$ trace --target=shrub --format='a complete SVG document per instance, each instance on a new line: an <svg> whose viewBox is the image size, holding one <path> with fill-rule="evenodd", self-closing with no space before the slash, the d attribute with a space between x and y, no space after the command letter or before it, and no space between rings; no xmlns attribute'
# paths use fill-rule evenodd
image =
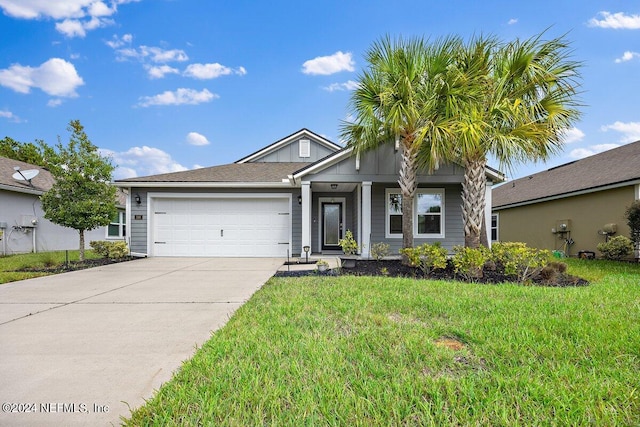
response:
<svg viewBox="0 0 640 427"><path fill-rule="evenodd" d="M424 275L428 275L433 269L444 269L447 265L447 250L441 246L439 242L432 244L424 244L420 246L412 248L406 248L400 249L400 253L405 256L406 256L411 266L420 268Z"/></svg>
<svg viewBox="0 0 640 427"><path fill-rule="evenodd" d="M496 263L502 266L506 275L515 276L517 281L521 283L537 275L548 263L551 253L550 251L527 247L526 243L518 242L504 242L502 243L493 243L491 251L491 259Z"/></svg>
<svg viewBox="0 0 640 427"><path fill-rule="evenodd" d="M390 246L387 244L383 242L379 242L371 245L371 247L370 252L372 257L377 261L378 261L389 255L390 250Z"/></svg>
<svg viewBox="0 0 640 427"><path fill-rule="evenodd" d="M632 241L636 246L636 247L640 245L640 200L636 200L626 209L625 214L625 218L627 219L627 223L630 229L630 237Z"/></svg>
<svg viewBox="0 0 640 427"><path fill-rule="evenodd" d="M345 255L351 255L355 254L358 250L358 245L353 236L352 232L350 230L346 230L344 238L339 240L338 243L341 247Z"/></svg>
<svg viewBox="0 0 640 427"><path fill-rule="evenodd" d="M129 250L126 242L122 241L91 241L90 244L91 248L99 255L104 258L115 259L123 258L129 254Z"/></svg>
<svg viewBox="0 0 640 427"><path fill-rule="evenodd" d="M597 249L601 252L606 259L611 260L619 260L630 255L633 251L633 245L630 239L624 236L617 236L608 240L608 242L601 243L597 245Z"/></svg>
<svg viewBox="0 0 640 427"><path fill-rule="evenodd" d="M489 254L488 249L484 247L476 248L472 248L460 246L455 246L452 260L456 273L460 275L468 281L473 281L483 277L483 266L489 259Z"/></svg>

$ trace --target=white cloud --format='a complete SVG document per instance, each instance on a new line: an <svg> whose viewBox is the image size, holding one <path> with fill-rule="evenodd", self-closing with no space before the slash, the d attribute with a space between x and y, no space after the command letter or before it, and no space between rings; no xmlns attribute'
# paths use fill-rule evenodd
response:
<svg viewBox="0 0 640 427"><path fill-rule="evenodd" d="M116 36L118 35L113 35L112 40L104 42L113 49L116 49L121 47L132 42L133 38L131 34L126 34L121 37Z"/></svg>
<svg viewBox="0 0 640 427"><path fill-rule="evenodd" d="M507 24L509 25L513 25L517 23L518 21L518 19L516 18L512 18L511 20L510 18Z"/></svg>
<svg viewBox="0 0 640 427"><path fill-rule="evenodd" d="M179 74L179 70L175 68L171 67L167 65L163 65L161 66L150 66L146 67L148 74L150 78L155 79L164 78L168 74Z"/></svg>
<svg viewBox="0 0 640 427"><path fill-rule="evenodd" d="M196 146L202 146L209 145L210 143L207 138L203 135L196 132L191 132L187 134L186 141L188 144Z"/></svg>
<svg viewBox="0 0 640 427"><path fill-rule="evenodd" d="M52 58L37 67L24 66L15 64L6 69L0 70L0 85L10 88L19 93L29 93L32 88L38 88L50 95L62 97L77 97L76 88L84 84L83 79L79 76L73 64L59 58Z"/></svg>
<svg viewBox="0 0 640 427"><path fill-rule="evenodd" d="M156 63L183 62L188 60L188 56L184 50L178 49L170 49L168 50L157 47L152 47L143 45L136 48L127 48L119 49L117 48L125 44L124 38L120 40L116 39L105 43L115 49L117 54L116 60L125 61L129 59L137 59L143 62L148 61Z"/></svg>
<svg viewBox="0 0 640 427"><path fill-rule="evenodd" d="M322 89L329 91L329 92L340 91L349 91L357 89L359 85L358 82L351 80L346 81L348 82L340 83L333 83L328 86L327 86Z"/></svg>
<svg viewBox="0 0 640 427"><path fill-rule="evenodd" d="M569 144L580 141L584 138L585 134L579 129L577 127L573 127L569 129L562 133L561 138L565 141L563 142Z"/></svg>
<svg viewBox="0 0 640 427"><path fill-rule="evenodd" d="M600 145L595 145L585 148L578 148L571 151L569 155L570 157L575 159L579 159L583 158L606 151L621 146L618 144L598 144Z"/></svg>
<svg viewBox="0 0 640 427"><path fill-rule="evenodd" d="M216 63L209 63L205 64L195 63L196 64L191 64L185 69L184 74L186 76L198 79L213 79L225 75L235 74L240 75L245 75L246 71L244 67L240 67L235 70L229 67Z"/></svg>
<svg viewBox="0 0 640 427"><path fill-rule="evenodd" d="M640 15L627 15L623 12L613 13L613 14L607 11L600 11L597 16L588 21L589 26L602 28L623 29L640 29ZM597 19L599 15L601 19Z"/></svg>
<svg viewBox="0 0 640 427"><path fill-rule="evenodd" d="M205 167L205 166L198 164L194 164L193 167L193 169L200 169Z"/></svg>
<svg viewBox="0 0 640 427"><path fill-rule="evenodd" d="M102 155L111 157L117 166L114 172L114 179L121 179L165 173L184 171L188 169L172 159L171 155L160 149L146 146L140 147L133 147L126 151L122 152L116 152L106 149L100 149Z"/></svg>
<svg viewBox="0 0 640 427"><path fill-rule="evenodd" d="M640 53L636 52L629 51L625 51L622 57L615 60L616 63L626 62L631 60L635 58L640 58Z"/></svg>
<svg viewBox="0 0 640 427"><path fill-rule="evenodd" d="M218 95L212 93L206 89L199 91L192 89L180 88L175 91L166 91L158 95L141 97L138 106L145 107L157 105L183 105L185 104L194 105L207 102L220 97Z"/></svg>
<svg viewBox="0 0 640 427"><path fill-rule="evenodd" d="M354 67L355 63L352 58L352 54L350 52L344 53L339 51L329 56L317 57L311 60L307 60L303 64L302 72L305 74L316 75L328 75L344 71L354 71Z"/></svg>
<svg viewBox="0 0 640 427"><path fill-rule="evenodd" d="M20 123L21 119L10 111L6 110L0 110L0 118L3 118L7 119L12 122Z"/></svg>
<svg viewBox="0 0 640 427"><path fill-rule="evenodd" d="M609 125L602 126L600 130L605 131L612 130L623 134L620 140L621 143L627 143L634 142L640 139L640 122L630 122L626 123L618 121L614 123Z"/></svg>
<svg viewBox="0 0 640 427"><path fill-rule="evenodd" d="M58 98L54 98L56 99L52 99L47 102L47 106L54 108L59 106L62 104L62 100Z"/></svg>
<svg viewBox="0 0 640 427"><path fill-rule="evenodd" d="M82 37L86 36L86 31L113 24L113 20L106 18L116 14L118 5L140 1L138 0L112 0L108 6L104 1L94 0L67 0L63 1L55 0L0 0L0 8L9 16L22 19L42 19L50 18L57 21L55 25L57 30L69 37Z"/></svg>

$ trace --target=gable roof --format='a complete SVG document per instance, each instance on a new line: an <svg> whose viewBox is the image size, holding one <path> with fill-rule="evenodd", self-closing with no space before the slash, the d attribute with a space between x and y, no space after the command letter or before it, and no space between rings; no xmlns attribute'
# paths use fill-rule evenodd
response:
<svg viewBox="0 0 640 427"><path fill-rule="evenodd" d="M289 174L300 168L301 163L295 162L280 162L264 163L236 163L178 172L125 179L116 181L117 185L136 183L159 186L163 185L180 184L186 185L191 183L204 184L224 183L233 184L246 183L255 185L282 184Z"/></svg>
<svg viewBox="0 0 640 427"><path fill-rule="evenodd" d="M324 146L333 151L336 151L344 148L315 133L305 128L300 130L269 145L255 152L236 161L237 164L245 163L265 155L276 150L301 137L307 137L312 138Z"/></svg>
<svg viewBox="0 0 640 427"><path fill-rule="evenodd" d="M597 191L614 186L630 185L640 182L640 140L589 157L552 168L542 172L506 183L492 190L492 206L497 209L519 205L534 203L551 198L557 198L579 193L584 193Z"/></svg>
<svg viewBox="0 0 640 427"><path fill-rule="evenodd" d="M40 195L49 190L54 183L54 179L50 172L43 167L4 157L0 157L0 189L30 194ZM12 175L16 173L15 166L19 166L21 171L32 170L39 170L38 175L31 180L31 186L28 181L14 179Z"/></svg>

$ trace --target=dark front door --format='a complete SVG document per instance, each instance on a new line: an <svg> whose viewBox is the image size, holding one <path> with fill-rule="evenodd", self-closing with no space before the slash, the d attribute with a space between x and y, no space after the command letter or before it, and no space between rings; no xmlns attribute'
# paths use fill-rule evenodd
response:
<svg viewBox="0 0 640 427"><path fill-rule="evenodd" d="M342 236L342 203L322 203L322 249L339 249L340 247L338 243Z"/></svg>

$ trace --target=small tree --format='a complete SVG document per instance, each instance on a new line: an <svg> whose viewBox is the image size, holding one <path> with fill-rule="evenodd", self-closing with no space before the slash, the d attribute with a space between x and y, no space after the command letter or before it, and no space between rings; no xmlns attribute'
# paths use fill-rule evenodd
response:
<svg viewBox="0 0 640 427"><path fill-rule="evenodd" d="M65 147L59 141L55 148L44 147L50 170L55 179L55 183L50 190L41 196L42 205L46 218L59 225L75 229L79 231L79 260L84 260L85 239L84 232L110 223L111 219L117 212L115 201L116 188L109 184L114 167L108 158L102 157L95 146L90 142L79 120L71 120L67 129L71 134L69 144Z"/></svg>
<svg viewBox="0 0 640 427"><path fill-rule="evenodd" d="M625 212L625 218L627 219L627 223L630 229L630 237L633 243L636 250L640 249L640 200L637 200L629 206Z"/></svg>

